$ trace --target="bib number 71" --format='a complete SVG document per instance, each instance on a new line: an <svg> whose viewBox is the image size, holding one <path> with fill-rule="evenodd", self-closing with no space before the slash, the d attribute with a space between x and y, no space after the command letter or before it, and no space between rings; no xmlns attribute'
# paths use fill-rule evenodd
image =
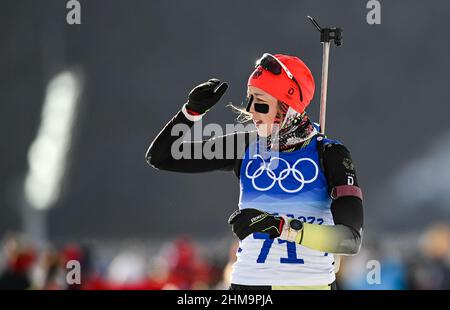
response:
<svg viewBox="0 0 450 310"><path fill-rule="evenodd" d="M289 264L304 264L304 260L297 257L296 246L294 242L289 242L285 240L276 239L279 244L286 243L287 253L287 257L280 257L280 263ZM254 233L253 236L256 239L263 239L264 241L260 252L257 259L257 263L265 263L267 257L275 239L270 239L269 234L259 233Z"/></svg>
<svg viewBox="0 0 450 310"><path fill-rule="evenodd" d="M254 233L253 236L254 239L260 239L264 240L263 244L257 259L257 263L265 263L268 256L270 250L275 240L280 244L286 243L287 257L280 257L280 263L285 264L304 264L304 260L298 257L297 256L296 246L295 242L289 242L285 240L278 239L271 239L268 234L262 233ZM307 222L312 224L316 221L319 226L325 221L321 218L309 217L306 218L301 215L298 219L304 222ZM288 215L286 216L294 218L294 215ZM328 253L324 253L324 257L328 255Z"/></svg>

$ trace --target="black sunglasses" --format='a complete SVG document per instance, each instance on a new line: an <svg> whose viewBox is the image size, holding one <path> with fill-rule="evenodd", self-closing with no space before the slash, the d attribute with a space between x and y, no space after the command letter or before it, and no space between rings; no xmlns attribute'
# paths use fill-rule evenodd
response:
<svg viewBox="0 0 450 310"><path fill-rule="evenodd" d="M286 73L289 78L295 82L299 90L300 94L300 99L302 103L303 101L303 97L302 90L298 82L294 76L285 65L274 56L268 53L264 53L262 57L256 62L255 68L259 66L260 66L264 69L267 70L276 75L280 75L283 71Z"/></svg>

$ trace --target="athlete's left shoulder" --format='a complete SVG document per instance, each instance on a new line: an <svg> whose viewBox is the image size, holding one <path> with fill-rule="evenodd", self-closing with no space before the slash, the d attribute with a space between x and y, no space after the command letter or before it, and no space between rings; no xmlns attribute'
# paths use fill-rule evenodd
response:
<svg viewBox="0 0 450 310"><path fill-rule="evenodd" d="M313 123L317 133L316 132L315 139L316 139L318 148L323 152L325 148L333 148L333 146L340 146L346 148L345 146L340 140L332 138L329 137L324 134L320 133L320 125L317 123Z"/></svg>
<svg viewBox="0 0 450 310"><path fill-rule="evenodd" d="M359 186L356 171L355 163L347 147L339 140L322 136L323 149L322 154L323 165L327 179L329 184L330 190L337 186L346 185ZM319 141L321 138L319 135L318 137Z"/></svg>
<svg viewBox="0 0 450 310"><path fill-rule="evenodd" d="M318 144L322 149L323 154L327 153L328 156L350 156L350 152L348 148L341 140L325 136L326 135L318 134L316 137Z"/></svg>
<svg viewBox="0 0 450 310"><path fill-rule="evenodd" d="M324 160L339 162L343 164L349 170L354 170L354 166L352 157L349 149L342 141L334 139L325 138L323 143L324 147L323 148L323 152Z"/></svg>

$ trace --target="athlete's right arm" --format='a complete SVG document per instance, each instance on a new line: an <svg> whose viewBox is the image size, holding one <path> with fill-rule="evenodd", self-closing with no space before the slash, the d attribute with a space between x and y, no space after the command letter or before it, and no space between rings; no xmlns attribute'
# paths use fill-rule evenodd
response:
<svg viewBox="0 0 450 310"><path fill-rule="evenodd" d="M228 135L215 137L209 140L191 141L182 141L187 130L185 129L192 127L196 121L201 119L204 114L216 103L218 102L227 89L227 83L220 84L220 80L212 79L197 86L190 92L188 101L178 113L171 119L157 136L151 144L146 153L146 161L153 167L157 169L164 170L182 172L203 172L217 170L231 170L236 169L237 165L238 156L242 151L242 146L247 145L251 135L247 132L236 132ZM229 147L233 147L232 151Z"/></svg>

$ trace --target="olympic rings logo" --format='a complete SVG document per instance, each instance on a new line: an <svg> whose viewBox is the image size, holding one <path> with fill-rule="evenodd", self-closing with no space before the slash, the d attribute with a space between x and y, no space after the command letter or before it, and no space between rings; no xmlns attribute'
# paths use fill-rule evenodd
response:
<svg viewBox="0 0 450 310"><path fill-rule="evenodd" d="M246 177L251 180L254 188L259 191L267 191L273 188L273 186L277 183L282 190L287 193L296 193L302 190L305 185L314 182L318 177L319 169L315 161L309 158L302 158L297 160L291 168L289 162L282 158L276 157L271 157L270 161L266 162L260 154L256 154L247 164L245 171ZM301 171L296 168L301 162L308 162L312 164L314 168L314 175L311 179L306 179ZM292 172L293 178L300 184L294 189L286 188L283 182ZM264 172L272 182L266 186L259 186L256 184L256 180L263 175ZM286 168L280 171L278 176L271 167L274 163L279 164L278 160L285 164ZM251 175L249 172L249 168L257 158L261 159L261 164Z"/></svg>

